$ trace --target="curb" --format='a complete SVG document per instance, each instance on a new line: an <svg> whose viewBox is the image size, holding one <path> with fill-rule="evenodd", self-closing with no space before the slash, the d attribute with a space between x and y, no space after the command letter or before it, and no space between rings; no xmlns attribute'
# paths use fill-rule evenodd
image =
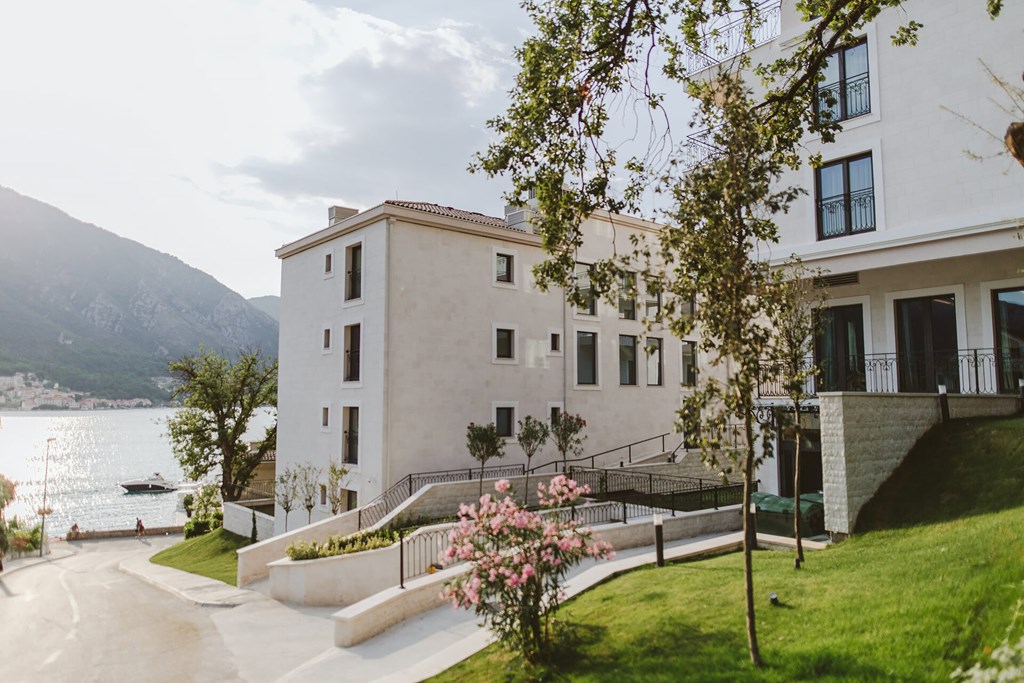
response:
<svg viewBox="0 0 1024 683"><path fill-rule="evenodd" d="M149 560L156 551L142 558L128 558L119 563L118 570L171 594L183 601L200 607L231 608L251 602L266 599L266 596L256 592L238 588L219 581L165 566L152 564ZM207 599L203 594L218 594ZM174 585L182 582L185 586Z"/></svg>

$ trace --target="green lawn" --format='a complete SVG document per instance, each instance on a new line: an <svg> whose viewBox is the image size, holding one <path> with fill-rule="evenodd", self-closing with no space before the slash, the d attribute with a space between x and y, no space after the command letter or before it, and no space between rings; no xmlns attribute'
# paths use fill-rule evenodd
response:
<svg viewBox="0 0 1024 683"><path fill-rule="evenodd" d="M209 577L236 586L237 574L237 559L236 550L249 544L249 539L229 532L219 527L210 533L183 541L154 555L150 560L154 563Z"/></svg>
<svg viewBox="0 0 1024 683"><path fill-rule="evenodd" d="M960 421L933 432L911 456L899 478L873 501L875 526L900 527L861 534L823 552L810 553L802 571L792 570L792 553L764 551L755 554L755 584L759 639L766 668L756 671L748 663L744 625L741 555L736 554L699 562L638 570L591 590L567 604L559 616L572 625L573 644L544 673L545 679L560 681L852 681L877 680L946 681L951 670L983 658L983 647L997 645L1006 633L1014 603L1024 595L1024 493L1020 482L1024 419ZM438 677L442 681L529 680L517 660L494 646ZM783 606L770 607L766 595L777 591Z"/></svg>

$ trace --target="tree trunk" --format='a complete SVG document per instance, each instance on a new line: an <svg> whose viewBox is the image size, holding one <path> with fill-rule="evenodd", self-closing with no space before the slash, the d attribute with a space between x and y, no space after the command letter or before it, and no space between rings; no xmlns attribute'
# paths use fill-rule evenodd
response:
<svg viewBox="0 0 1024 683"><path fill-rule="evenodd" d="M528 508L529 504L528 497L529 499L529 475L531 458L528 457L525 471L524 496L524 508Z"/></svg>
<svg viewBox="0 0 1024 683"><path fill-rule="evenodd" d="M744 419L744 423L747 442L746 447L747 451L744 472L743 505L743 540L747 632L749 650L752 664L756 667L764 666L759 651L756 631L753 580L752 553L757 544L754 517L751 511L751 495L754 482L754 451L752 428L752 417L748 409Z"/></svg>
<svg viewBox="0 0 1024 683"><path fill-rule="evenodd" d="M794 568L799 569L804 560L800 527L801 517L800 494L800 470L801 430L800 417L801 413L799 400L794 400L795 412L795 440L794 485L794 500L795 504L794 517L794 524L795 540L797 555Z"/></svg>
<svg viewBox="0 0 1024 683"><path fill-rule="evenodd" d="M486 461L481 461L481 468L479 482L479 492L478 499L482 497L483 480L484 472L484 466Z"/></svg>

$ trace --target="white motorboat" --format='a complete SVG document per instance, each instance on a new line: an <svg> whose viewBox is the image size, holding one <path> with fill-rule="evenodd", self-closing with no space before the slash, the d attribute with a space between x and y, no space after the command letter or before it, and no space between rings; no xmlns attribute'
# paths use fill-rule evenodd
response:
<svg viewBox="0 0 1024 683"><path fill-rule="evenodd" d="M150 492L153 493L174 491L178 488L177 484L167 480L157 473L150 477L137 479L120 483L121 487L125 488L128 493Z"/></svg>

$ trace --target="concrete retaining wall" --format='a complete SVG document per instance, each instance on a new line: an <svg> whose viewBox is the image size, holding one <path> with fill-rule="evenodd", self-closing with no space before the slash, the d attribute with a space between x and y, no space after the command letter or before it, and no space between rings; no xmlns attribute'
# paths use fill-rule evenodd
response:
<svg viewBox="0 0 1024 683"><path fill-rule="evenodd" d="M846 535L852 532L860 510L898 466L916 442L930 429L941 421L939 400L936 394L883 394L853 392L820 394L823 482L826 529L834 534ZM1018 402L1015 397L999 396L949 395L950 416L954 419L974 417L1011 415L1017 411Z"/></svg>
<svg viewBox="0 0 1024 683"><path fill-rule="evenodd" d="M319 559L295 561L284 559L270 563L270 594L274 599L294 604L307 605L349 605L399 583L399 547L397 543L385 548Z"/></svg>
<svg viewBox="0 0 1024 683"><path fill-rule="evenodd" d="M249 537L252 530L252 524L253 506L261 504L257 500L251 503L227 502L223 504L223 527L227 530L240 536ZM272 538L274 529L274 518L269 515L256 511L257 540Z"/></svg>
<svg viewBox="0 0 1024 683"><path fill-rule="evenodd" d="M300 540L311 541L323 541L334 535L347 535L356 532L358 521L358 510L352 510L337 516L265 540L238 550L238 563L237 586L242 587L264 577L269 574L268 564L285 557L287 547ZM302 516L293 511L288 521L296 520Z"/></svg>

